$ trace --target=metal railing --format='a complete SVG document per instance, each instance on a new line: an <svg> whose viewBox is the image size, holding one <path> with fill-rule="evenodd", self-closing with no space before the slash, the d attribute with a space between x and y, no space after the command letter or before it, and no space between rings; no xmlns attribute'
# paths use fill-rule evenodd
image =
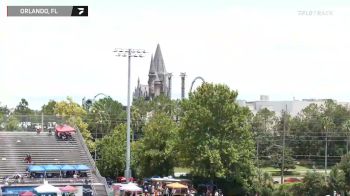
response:
<svg viewBox="0 0 350 196"><path fill-rule="evenodd" d="M16 179L10 178L12 179L7 180L8 183L12 185L17 184L34 184L43 183L44 181L45 180L51 183L61 183L80 184L86 184L86 178L30 178L26 177L22 179ZM0 182L1 183L5 183L7 181L5 180L1 179ZM88 182L88 183L92 183L90 179Z"/></svg>
<svg viewBox="0 0 350 196"><path fill-rule="evenodd" d="M88 158L90 165L93 166L93 170L95 174L95 175L100 182L104 185L106 193L108 194L108 190L109 190L106 179L103 177L101 175L90 153L90 152L87 147L84 141L84 139L78 127L75 126L76 131L78 140L83 148L84 151ZM95 193L95 191L96 191L94 186L92 186ZM96 193L95 194L96 196Z"/></svg>

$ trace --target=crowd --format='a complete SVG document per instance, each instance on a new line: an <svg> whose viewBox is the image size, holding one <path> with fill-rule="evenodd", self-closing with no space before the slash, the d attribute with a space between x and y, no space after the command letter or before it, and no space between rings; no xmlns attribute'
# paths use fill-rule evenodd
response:
<svg viewBox="0 0 350 196"><path fill-rule="evenodd" d="M57 138L61 139L62 140L71 140L73 138L71 133L69 132L56 132L55 134Z"/></svg>

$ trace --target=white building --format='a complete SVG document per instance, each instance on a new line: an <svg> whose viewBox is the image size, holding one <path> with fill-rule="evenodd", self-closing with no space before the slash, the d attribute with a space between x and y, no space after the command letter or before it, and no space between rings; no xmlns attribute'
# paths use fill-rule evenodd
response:
<svg viewBox="0 0 350 196"><path fill-rule="evenodd" d="M295 116L308 106L313 103L319 105L323 105L327 99L312 99L294 100L296 99L289 101L270 101L268 96L266 95L261 95L259 101L251 101L239 100L237 101L240 106L244 106L247 107L255 114L260 110L266 108L271 111L275 112L277 116L281 116L282 111L287 110L287 111L291 116ZM345 106L349 108L350 103L348 102L339 102L337 103Z"/></svg>

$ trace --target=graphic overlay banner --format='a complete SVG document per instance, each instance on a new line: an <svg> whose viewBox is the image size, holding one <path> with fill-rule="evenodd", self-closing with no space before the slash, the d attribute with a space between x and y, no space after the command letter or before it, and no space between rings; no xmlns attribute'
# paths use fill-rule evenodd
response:
<svg viewBox="0 0 350 196"><path fill-rule="evenodd" d="M31 16L40 17L45 16L43 17L52 16L68 16L87 17L88 15L88 6L7 6L7 16L26 16L24 17Z"/></svg>

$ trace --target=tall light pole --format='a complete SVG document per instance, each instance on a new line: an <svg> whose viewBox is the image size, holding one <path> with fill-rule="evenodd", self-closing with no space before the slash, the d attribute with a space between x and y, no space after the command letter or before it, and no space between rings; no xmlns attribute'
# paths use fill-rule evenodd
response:
<svg viewBox="0 0 350 196"><path fill-rule="evenodd" d="M130 163L131 158L130 145L130 128L131 120L130 115L131 117L130 110L130 85L131 75L130 77L131 71L131 57L135 57L135 58L139 57L142 58L146 52L145 50L139 49L133 49L127 48L129 49L122 49L118 48L113 51L117 53L117 55L115 56L122 57L128 57L128 82L127 101L127 138L126 157L126 168L124 174L124 175L128 183L131 176Z"/></svg>

